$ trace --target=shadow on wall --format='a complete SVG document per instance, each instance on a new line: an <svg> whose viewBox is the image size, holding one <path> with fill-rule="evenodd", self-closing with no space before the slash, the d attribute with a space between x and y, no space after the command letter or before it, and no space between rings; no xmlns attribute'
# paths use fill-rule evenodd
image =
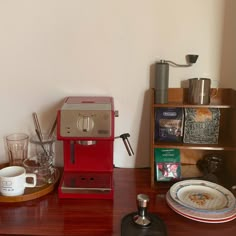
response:
<svg viewBox="0 0 236 236"><path fill-rule="evenodd" d="M136 154L135 166L140 167L138 166L144 167L149 167L150 165L150 151L149 153L150 147L149 149L150 145L150 90L148 90L144 92L144 98L143 100L141 121L140 123L138 139L137 145ZM148 162L148 166L147 165Z"/></svg>
<svg viewBox="0 0 236 236"><path fill-rule="evenodd" d="M226 1L225 2L225 7L223 33L222 48L221 67L221 71L220 73L221 77L221 81L220 81L223 87L230 87L236 89L236 82L235 78L236 74L235 60L236 50L236 43L235 45L236 37L236 17L235 13L236 9L236 1L234 0L228 0Z"/></svg>
<svg viewBox="0 0 236 236"><path fill-rule="evenodd" d="M227 87L231 88L236 89L236 79L235 81L236 73L235 61L236 49L236 14L235 16L236 8L236 1L234 0L228 0L226 1L225 2L225 9L223 37L222 43L221 72L220 71L221 79L221 83L223 87ZM227 173L228 173L231 180L235 180L236 181L236 174L235 170L236 168L236 164L235 153L233 153L225 160L227 160L226 165ZM234 184L236 187L236 182L235 182L231 184Z"/></svg>
<svg viewBox="0 0 236 236"><path fill-rule="evenodd" d="M149 167L150 165L150 123L151 119L150 115L151 109L151 93L150 89L149 89L145 91L144 92L142 108L142 114L139 132L137 147L136 161L135 166L144 166L143 162L148 163ZM154 88L155 70L155 64L150 65L149 82L149 88L153 88Z"/></svg>

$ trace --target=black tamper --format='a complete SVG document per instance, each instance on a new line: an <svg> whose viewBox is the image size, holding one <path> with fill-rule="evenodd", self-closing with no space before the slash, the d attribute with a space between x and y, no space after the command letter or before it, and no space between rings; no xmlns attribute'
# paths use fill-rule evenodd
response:
<svg viewBox="0 0 236 236"><path fill-rule="evenodd" d="M121 224L121 236L153 236L166 236L167 234L165 225L163 221L156 215L148 212L148 206L149 198L147 195L143 194L139 194L138 193L137 198L138 211L136 212L131 213L123 217Z"/></svg>
<svg viewBox="0 0 236 236"><path fill-rule="evenodd" d="M134 222L138 225L143 226L147 226L151 224L151 220L150 219L147 215L147 210L149 199L150 198L146 195L144 194L140 194L137 196L138 208L138 212L133 218Z"/></svg>

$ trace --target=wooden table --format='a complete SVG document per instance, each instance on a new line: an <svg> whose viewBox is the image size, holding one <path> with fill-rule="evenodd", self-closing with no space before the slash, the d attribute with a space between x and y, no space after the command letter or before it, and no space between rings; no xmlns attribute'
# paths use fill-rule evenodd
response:
<svg viewBox="0 0 236 236"><path fill-rule="evenodd" d="M56 191L37 199L25 202L17 203L0 203L0 235L54 235L58 236L63 235L74 235L78 236L90 235L99 236L103 235L105 236L120 235L120 229L121 219L127 214L137 210L136 201L137 194L144 193L150 196L149 211L156 214L163 219L166 224L169 236L197 236L201 235L214 236L220 236L224 235L231 236L236 236L236 220L227 223L217 224L210 224L193 221L177 214L168 207L164 195L165 190L161 189L157 192L150 188L150 169L124 169L114 168L115 193L114 200L98 200L64 199L59 199Z"/></svg>

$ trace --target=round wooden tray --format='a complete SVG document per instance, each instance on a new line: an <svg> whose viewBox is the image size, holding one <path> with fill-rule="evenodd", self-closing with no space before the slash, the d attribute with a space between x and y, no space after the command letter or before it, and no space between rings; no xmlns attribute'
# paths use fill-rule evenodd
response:
<svg viewBox="0 0 236 236"><path fill-rule="evenodd" d="M55 169L55 173L54 171L55 179L54 183L45 185L46 186L31 188L25 188L25 191L23 195L17 196L11 196L13 197L6 196L2 196L0 193L0 202L22 202L35 199L43 196L53 191L56 185L60 178L60 172L56 167Z"/></svg>

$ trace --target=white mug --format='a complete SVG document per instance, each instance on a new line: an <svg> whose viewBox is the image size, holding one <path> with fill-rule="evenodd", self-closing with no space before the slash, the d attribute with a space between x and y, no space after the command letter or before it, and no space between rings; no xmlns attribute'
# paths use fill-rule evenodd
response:
<svg viewBox="0 0 236 236"><path fill-rule="evenodd" d="M16 196L23 195L26 187L35 187L36 185L36 176L37 175L29 173L31 174L26 173L26 171L24 167L18 166L10 166L4 168L0 170L0 191L3 196ZM32 183L27 183L27 178L28 178L32 179Z"/></svg>

